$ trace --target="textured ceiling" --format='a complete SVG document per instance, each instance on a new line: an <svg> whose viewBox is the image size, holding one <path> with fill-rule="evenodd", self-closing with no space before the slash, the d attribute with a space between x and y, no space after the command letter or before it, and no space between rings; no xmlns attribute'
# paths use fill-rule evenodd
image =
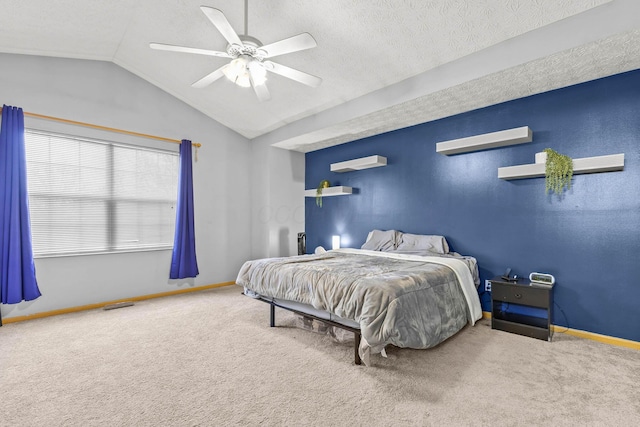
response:
<svg viewBox="0 0 640 427"><path fill-rule="evenodd" d="M640 67L639 58L640 1L634 0L311 0L249 0L248 33L266 44L304 32L312 33L318 44L316 48L277 57L273 61L322 77L324 83L315 89L270 73L268 84L273 99L260 104L251 89L242 89L222 78L205 89L192 89L191 84L228 61L222 58L151 50L148 42L155 42L226 51L226 42L200 10L200 4L221 9L238 34L243 33L244 0L115 0L107 1L51 0L3 1L0 19L0 52L17 53L112 61L248 138L267 141L283 148L308 151L535 93Z"/></svg>
<svg viewBox="0 0 640 427"><path fill-rule="evenodd" d="M640 30L634 30L600 41L591 43L501 71L403 102L329 126L316 131L312 131L272 144L278 147L303 152L312 151L352 141L374 135L438 119L507 101L631 70L640 69ZM459 135L463 137L472 135Z"/></svg>

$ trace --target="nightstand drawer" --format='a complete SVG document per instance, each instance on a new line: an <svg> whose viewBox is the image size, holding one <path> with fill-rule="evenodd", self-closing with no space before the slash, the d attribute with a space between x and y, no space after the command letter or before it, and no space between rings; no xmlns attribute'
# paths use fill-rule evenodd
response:
<svg viewBox="0 0 640 427"><path fill-rule="evenodd" d="M499 284L501 283L492 282L492 299L500 301L542 308L548 308L550 303L549 290L541 288L522 286Z"/></svg>

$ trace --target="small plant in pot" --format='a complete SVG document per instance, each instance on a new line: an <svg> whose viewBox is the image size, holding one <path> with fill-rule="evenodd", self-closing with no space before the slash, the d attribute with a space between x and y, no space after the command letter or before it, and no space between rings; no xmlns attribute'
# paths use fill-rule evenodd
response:
<svg viewBox="0 0 640 427"><path fill-rule="evenodd" d="M322 192L324 188L326 188L330 187L330 182L327 180L321 180L319 184L316 191L316 202L317 206L322 207Z"/></svg>
<svg viewBox="0 0 640 427"><path fill-rule="evenodd" d="M573 160L568 156L559 153L549 148L543 149L546 154L545 171L545 178L546 194L550 190L560 196L565 188L570 189L573 172Z"/></svg>

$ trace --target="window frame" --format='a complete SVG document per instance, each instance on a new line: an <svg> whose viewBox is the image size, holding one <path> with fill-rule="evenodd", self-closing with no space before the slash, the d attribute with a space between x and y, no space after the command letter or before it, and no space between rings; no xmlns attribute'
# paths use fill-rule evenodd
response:
<svg viewBox="0 0 640 427"><path fill-rule="evenodd" d="M30 214L32 245L34 249L34 258L49 258L115 254L172 250L174 243L173 239L175 226L179 177L179 152L177 151L116 141L30 128L25 128L25 152L28 134L35 134L40 136L66 139L74 141L91 143L106 146L109 153L106 160L106 186L110 189L106 196L87 196L79 193L68 195L59 194L55 196L39 193L33 195L28 191L29 204L31 205L33 198L41 198L49 200L67 200L90 199L104 202L106 221L104 232L106 236L105 249L97 250L84 250L78 248L56 252L44 252L36 253L35 249L33 227L33 212L30 208ZM175 178L174 185L175 193L172 199L146 199L142 198L117 196L113 190L117 179L117 173L115 169L114 152L115 147L168 155L175 158ZM160 206L165 203L171 203L172 215L170 221L172 228L170 242L153 244L146 244L139 247L117 247L116 235L118 231L118 222L116 218L117 204L123 202L154 204ZM29 158L27 153L27 175L29 175ZM29 181L26 185L29 189Z"/></svg>

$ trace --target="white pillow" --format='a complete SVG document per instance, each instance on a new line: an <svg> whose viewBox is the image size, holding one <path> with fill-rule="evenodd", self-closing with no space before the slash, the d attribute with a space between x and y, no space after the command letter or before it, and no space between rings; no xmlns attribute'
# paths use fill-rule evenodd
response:
<svg viewBox="0 0 640 427"><path fill-rule="evenodd" d="M449 252L449 247L447 241L443 236L433 235L420 235L405 233L400 236L400 241L397 247L397 251L422 251L424 250L441 254L445 254Z"/></svg>

